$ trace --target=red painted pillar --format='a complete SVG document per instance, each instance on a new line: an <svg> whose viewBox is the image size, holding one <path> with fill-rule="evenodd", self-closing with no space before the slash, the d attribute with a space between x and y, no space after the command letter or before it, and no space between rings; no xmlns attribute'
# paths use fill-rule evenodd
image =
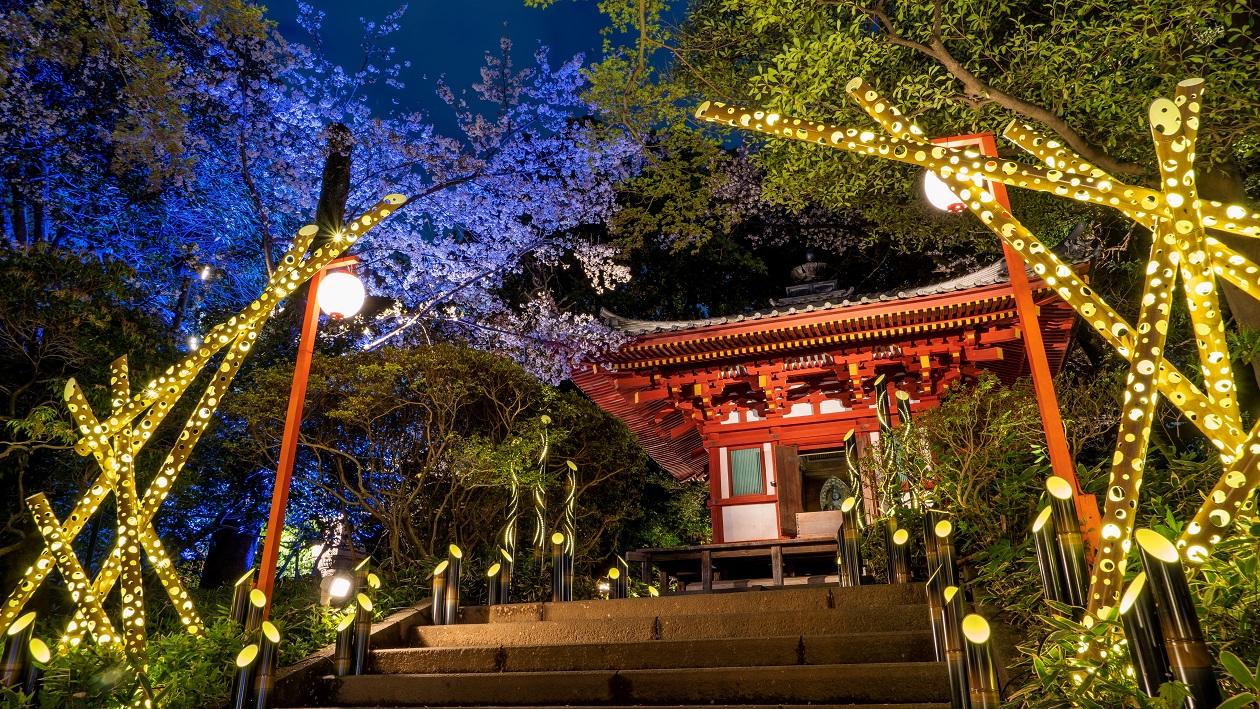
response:
<svg viewBox="0 0 1260 709"><path fill-rule="evenodd" d="M1033 296L1022 257L1003 241L1002 245L1033 384L1053 473L1071 484L1074 491L1074 499L1089 557L1098 546L1100 530L1100 516L1097 499L1081 490L1070 453L1063 424ZM990 132L975 135L940 139L933 142L950 147L978 147L983 155L998 157L995 138ZM1005 184L989 183L995 200L1010 213L1011 207Z"/></svg>

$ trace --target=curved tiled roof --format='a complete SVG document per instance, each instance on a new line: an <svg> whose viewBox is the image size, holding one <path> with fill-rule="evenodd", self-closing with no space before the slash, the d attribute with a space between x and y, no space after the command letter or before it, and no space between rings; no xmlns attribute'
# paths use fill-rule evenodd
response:
<svg viewBox="0 0 1260 709"><path fill-rule="evenodd" d="M667 321L646 320L623 317L605 309L600 310L601 317L609 326L631 335L640 335L691 330L710 326L758 320L792 314L822 311L866 304L896 301L904 299L950 293L1008 282L1005 261L998 261L973 272L934 284L921 287L850 296L852 289L784 298L771 301L772 307L741 314L689 320ZM1033 281L1038 278L1030 269L1026 272Z"/></svg>

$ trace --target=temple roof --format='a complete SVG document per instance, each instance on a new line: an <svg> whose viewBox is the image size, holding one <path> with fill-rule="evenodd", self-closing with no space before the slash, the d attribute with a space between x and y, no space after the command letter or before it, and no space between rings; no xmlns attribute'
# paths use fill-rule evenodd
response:
<svg viewBox="0 0 1260 709"><path fill-rule="evenodd" d="M604 312L607 323L632 337L615 352L606 353L603 364L589 364L573 372L572 381L606 411L625 421L652 458L680 479L706 473L705 436L712 435L730 405L750 405L764 409L763 416L780 415L806 394L841 399L850 411L866 405L876 374L887 373L916 389L919 400L936 399L956 378L977 376L986 369L1008 383L1027 373L1023 340L1004 262L999 262L958 277L922 287L861 295L834 290L779 299L768 308L739 315L681 321L635 320ZM1031 273L1029 280L1052 373L1061 367L1070 342L1075 313L1039 277ZM777 419L779 425L803 419ZM1086 264L1077 262L1076 269L1084 272Z"/></svg>
<svg viewBox="0 0 1260 709"><path fill-rule="evenodd" d="M786 315L838 309L858 305L889 302L919 297L945 294L1004 283L1009 281L1005 261L999 261L955 278L920 287L864 294L853 296L853 288L771 300L771 307L741 314L689 320L661 321L626 318L601 308L601 318L611 327L633 336L692 330L711 326L760 320ZM1028 269L1030 281L1039 278Z"/></svg>

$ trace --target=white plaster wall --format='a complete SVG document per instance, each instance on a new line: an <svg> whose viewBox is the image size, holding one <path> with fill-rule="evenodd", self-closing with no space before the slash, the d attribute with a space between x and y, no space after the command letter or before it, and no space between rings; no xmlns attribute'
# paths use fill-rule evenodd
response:
<svg viewBox="0 0 1260 709"><path fill-rule="evenodd" d="M726 506L722 508L722 521L724 541L729 542L774 539L778 537L777 506L773 503L760 503L756 504Z"/></svg>
<svg viewBox="0 0 1260 709"><path fill-rule="evenodd" d="M729 462L728 447L719 447L719 468L720 490L721 498L725 499L730 497Z"/></svg>
<svg viewBox="0 0 1260 709"><path fill-rule="evenodd" d="M842 400L834 399L827 399L820 402L819 409L819 414L839 413L848 410L843 404Z"/></svg>
<svg viewBox="0 0 1260 709"><path fill-rule="evenodd" d="M797 402L792 404L790 411L785 414L783 418L811 416L813 415L813 405L809 402Z"/></svg>

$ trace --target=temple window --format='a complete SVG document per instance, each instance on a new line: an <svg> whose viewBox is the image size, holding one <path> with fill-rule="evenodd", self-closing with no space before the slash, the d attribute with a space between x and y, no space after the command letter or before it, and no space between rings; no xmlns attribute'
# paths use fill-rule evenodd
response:
<svg viewBox="0 0 1260 709"><path fill-rule="evenodd" d="M731 449L730 454L731 496L736 497L766 494L765 485L765 479L762 462L762 451L760 447L751 448Z"/></svg>

